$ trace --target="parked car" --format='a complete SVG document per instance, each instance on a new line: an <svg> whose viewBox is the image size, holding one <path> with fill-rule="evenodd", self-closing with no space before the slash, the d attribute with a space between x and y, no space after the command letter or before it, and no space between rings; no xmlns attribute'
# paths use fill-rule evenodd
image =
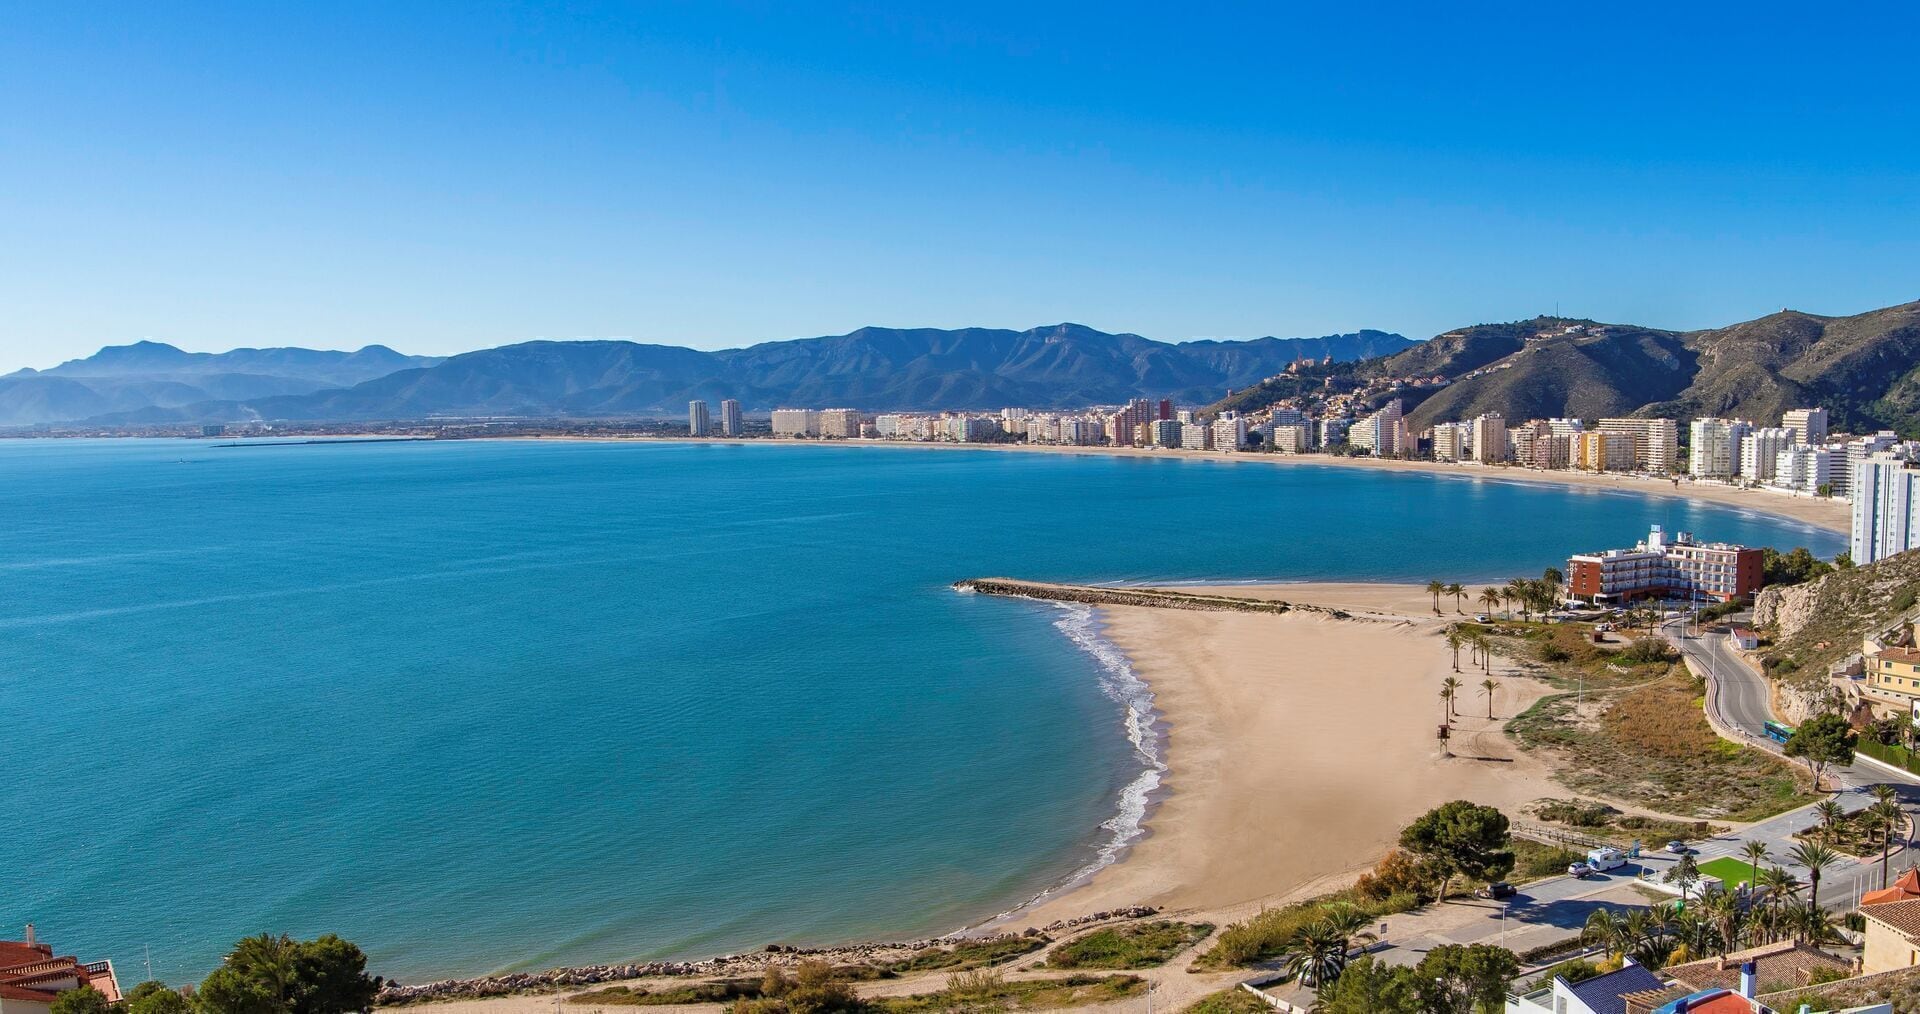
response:
<svg viewBox="0 0 1920 1014"><path fill-rule="evenodd" d="M1593 875L1595 871L1585 861L1577 861L1567 866L1567 873L1575 878L1584 879Z"/></svg>
<svg viewBox="0 0 1920 1014"><path fill-rule="evenodd" d="M1517 892L1513 885L1504 881L1499 881L1491 883L1475 892L1475 896L1481 898L1495 900L1513 897Z"/></svg>
<svg viewBox="0 0 1920 1014"><path fill-rule="evenodd" d="M1698 850L1691 847L1681 840L1673 840L1666 843L1665 850L1669 853L1677 856L1684 855L1698 855Z"/></svg>
<svg viewBox="0 0 1920 1014"><path fill-rule="evenodd" d="M1490 614L1484 613L1479 613L1474 617L1475 622L1484 624L1492 622L1493 618Z"/></svg>

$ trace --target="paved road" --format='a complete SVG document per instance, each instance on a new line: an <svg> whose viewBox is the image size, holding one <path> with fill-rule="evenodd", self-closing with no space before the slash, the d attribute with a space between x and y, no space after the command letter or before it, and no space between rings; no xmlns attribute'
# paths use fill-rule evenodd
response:
<svg viewBox="0 0 1920 1014"><path fill-rule="evenodd" d="M1781 747L1765 736L1764 723L1774 718L1768 680L1732 648L1725 626L1691 629L1683 619L1672 619L1661 625L1662 634L1706 675L1708 684L1707 705L1710 715L1721 728L1731 728L1744 737L1746 743L1778 754ZM1834 770L1834 775L1845 788L1857 788L1883 783L1899 786L1920 786L1920 776L1857 760L1852 766ZM1920 797L1908 797L1910 803Z"/></svg>

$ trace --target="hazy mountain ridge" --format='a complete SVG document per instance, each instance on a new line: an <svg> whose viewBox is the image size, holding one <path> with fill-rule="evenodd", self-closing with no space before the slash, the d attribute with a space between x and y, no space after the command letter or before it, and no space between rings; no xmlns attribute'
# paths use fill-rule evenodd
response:
<svg viewBox="0 0 1920 1014"><path fill-rule="evenodd" d="M361 383L405 368L431 366L442 361L437 357L405 356L384 346L373 345L351 352L291 348L239 349L224 353L190 353L164 343L141 341L129 345L105 347L92 357L67 361L46 370L25 369L0 377L0 425L25 426L152 410L180 410L190 405L300 395Z"/></svg>
<svg viewBox="0 0 1920 1014"><path fill-rule="evenodd" d="M341 421L461 416L531 416L580 418L681 413L689 400L738 398L750 412L786 405L843 406L873 411L999 408L1006 405L1070 408L1154 395L1196 404L1217 397L1223 389L1276 373L1298 358L1352 359L1413 346L1407 338L1374 330L1315 338L1165 343L1130 334L1110 334L1072 323L1026 330L863 328L845 335L774 342L715 352L621 341L534 341L467 353L427 366L400 369L352 386L329 390L110 409L80 417L101 424L152 424L262 420Z"/></svg>

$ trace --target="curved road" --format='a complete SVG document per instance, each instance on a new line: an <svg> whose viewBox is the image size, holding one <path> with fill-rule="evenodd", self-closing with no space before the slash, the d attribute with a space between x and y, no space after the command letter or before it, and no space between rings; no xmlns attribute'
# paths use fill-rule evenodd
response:
<svg viewBox="0 0 1920 1014"><path fill-rule="evenodd" d="M1747 663L1730 645L1726 629L1707 628L1691 633L1684 619L1671 619L1662 624L1661 633L1707 676L1706 706L1711 720L1723 729L1733 729L1749 744L1779 754L1780 746L1765 736L1764 722L1774 719L1767 677ZM1920 785L1920 777L1856 760L1852 766L1835 770L1835 775L1844 785L1855 787L1880 783Z"/></svg>

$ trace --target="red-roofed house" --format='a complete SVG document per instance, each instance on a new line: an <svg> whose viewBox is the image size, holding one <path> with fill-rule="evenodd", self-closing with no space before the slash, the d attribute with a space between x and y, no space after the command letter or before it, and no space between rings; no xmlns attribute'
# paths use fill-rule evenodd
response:
<svg viewBox="0 0 1920 1014"><path fill-rule="evenodd" d="M23 941L0 941L0 1014L48 1014L53 1001L61 992L89 985L103 994L109 1002L118 1002L122 997L111 963L107 961L82 963L72 956L55 956L51 946L37 941L30 923Z"/></svg>
<svg viewBox="0 0 1920 1014"><path fill-rule="evenodd" d="M1861 896L1859 904L1863 907L1873 905L1916 899L1920 899L1920 868L1909 868L1889 888L1867 892Z"/></svg>

